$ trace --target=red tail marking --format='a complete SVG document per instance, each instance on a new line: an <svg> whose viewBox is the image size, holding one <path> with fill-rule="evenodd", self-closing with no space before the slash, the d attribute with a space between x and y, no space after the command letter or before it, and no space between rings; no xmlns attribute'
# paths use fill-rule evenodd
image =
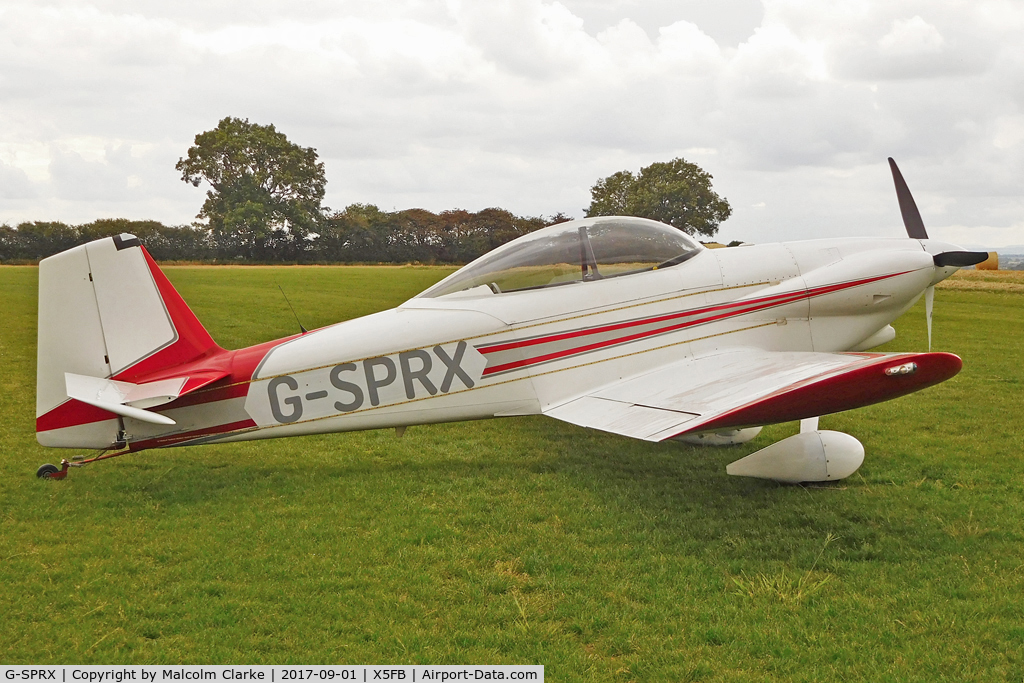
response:
<svg viewBox="0 0 1024 683"><path fill-rule="evenodd" d="M36 432L42 432L62 428L114 419L117 419L118 415L96 407L76 400L70 399L37 418L36 423Z"/></svg>
<svg viewBox="0 0 1024 683"><path fill-rule="evenodd" d="M172 402L153 408L153 412L161 412L185 406L203 404L245 396L249 388L248 383L260 362L272 348L297 336L292 336L237 350L222 350L192 363L181 366L164 368L148 376L138 378L138 382L146 382L178 376L201 377L219 376L223 377L184 395ZM118 418L115 414L71 399L38 418L36 431L40 432Z"/></svg>
<svg viewBox="0 0 1024 683"><path fill-rule="evenodd" d="M192 372L188 374L188 378L179 395L184 396L230 375L229 371L221 370L204 371Z"/></svg>
<svg viewBox="0 0 1024 683"><path fill-rule="evenodd" d="M144 247L140 247L177 333L176 341L116 375L111 379L133 382L138 382L140 378L158 371L192 362L205 357L226 352L218 346L154 261Z"/></svg>

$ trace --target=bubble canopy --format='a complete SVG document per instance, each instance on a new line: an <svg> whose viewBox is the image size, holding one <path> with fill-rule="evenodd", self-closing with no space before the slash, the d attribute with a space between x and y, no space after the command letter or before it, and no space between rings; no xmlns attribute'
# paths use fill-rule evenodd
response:
<svg viewBox="0 0 1024 683"><path fill-rule="evenodd" d="M646 272L679 264L698 254L704 247L678 229L652 220L632 217L597 217L557 224L531 233L506 244L479 258L421 294L418 298L482 296L576 284Z"/></svg>

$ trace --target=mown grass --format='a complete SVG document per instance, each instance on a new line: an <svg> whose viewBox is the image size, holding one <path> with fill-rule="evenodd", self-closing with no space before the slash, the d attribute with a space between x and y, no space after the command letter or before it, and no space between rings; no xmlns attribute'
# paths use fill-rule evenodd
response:
<svg viewBox="0 0 1024 683"><path fill-rule="evenodd" d="M768 428L753 444L728 450L641 443L536 417L411 428L402 439L383 431L148 452L73 471L66 482L37 481L34 468L63 454L36 446L33 431L35 270L0 268L0 292L7 307L0 337L0 661L7 663L541 663L553 681L817 680L1021 680L1024 676L1024 484L1021 337L1024 297L1012 291L940 291L936 297L935 348L962 354L965 370L946 383L903 399L822 419L822 428L850 431L866 445L867 459L859 472L838 486L793 487L726 476L725 463L796 431L795 424ZM274 282L281 283L307 328L394 305L450 271L430 268L292 268L230 269L182 267L167 272L216 339L230 347L293 333L296 325ZM926 344L922 305L900 320L891 350L922 350Z"/></svg>

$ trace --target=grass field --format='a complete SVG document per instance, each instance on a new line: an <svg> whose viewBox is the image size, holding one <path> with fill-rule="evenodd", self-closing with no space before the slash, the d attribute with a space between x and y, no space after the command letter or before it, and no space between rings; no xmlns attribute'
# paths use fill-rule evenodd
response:
<svg viewBox="0 0 1024 683"><path fill-rule="evenodd" d="M864 443L868 456L860 472L838 486L794 487L726 476L726 463L797 430L793 424L767 428L753 444L723 450L636 442L538 417L411 428L401 440L384 431L146 452L76 470L62 483L35 479L35 467L67 453L39 448L34 441L35 267L0 267L0 294L5 305L0 346L0 663L539 663L550 681L825 680L1023 680L1024 674L1024 460L1022 456L1024 292L1011 288L945 288L936 295L935 349L957 352L966 360L962 374L939 386L895 401L822 419L822 427L850 432ZM167 273L221 345L236 347L295 332L296 325L276 286L282 284L307 328L393 306L451 271L431 268L179 268ZM925 349L923 305L896 323L899 335L889 350Z"/></svg>

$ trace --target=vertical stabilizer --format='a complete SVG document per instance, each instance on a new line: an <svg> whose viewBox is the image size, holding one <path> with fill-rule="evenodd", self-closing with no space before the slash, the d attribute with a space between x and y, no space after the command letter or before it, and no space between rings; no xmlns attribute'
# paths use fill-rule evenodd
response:
<svg viewBox="0 0 1024 683"><path fill-rule="evenodd" d="M135 237L124 234L85 244L41 261L39 271L39 298L36 407L38 443L47 446L90 448L107 448L116 443L123 428L119 415L68 397L66 375L135 382L221 351Z"/></svg>

